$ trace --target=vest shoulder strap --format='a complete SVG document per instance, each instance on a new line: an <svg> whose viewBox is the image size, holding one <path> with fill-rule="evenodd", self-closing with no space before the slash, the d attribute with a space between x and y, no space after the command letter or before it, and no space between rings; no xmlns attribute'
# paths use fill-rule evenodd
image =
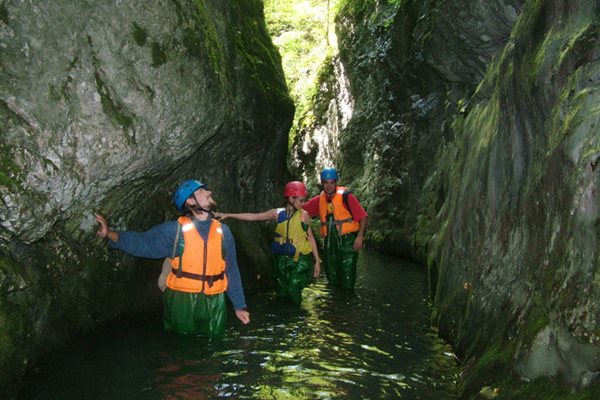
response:
<svg viewBox="0 0 600 400"><path fill-rule="evenodd" d="M178 223L177 228L176 236L174 241L172 253L171 258L175 258L178 254L177 255L178 250L179 240L181 232L181 228L182 228L180 223Z"/></svg>
<svg viewBox="0 0 600 400"><path fill-rule="evenodd" d="M349 207L348 200L348 196L353 193L352 192L351 190L345 190L342 195L343 204L351 215L353 217L351 208Z"/></svg>
<svg viewBox="0 0 600 400"><path fill-rule="evenodd" d="M183 249L185 245L185 238L181 235L182 231L182 224L178 223L177 231L175 240L173 246L172 254L172 258L180 257L179 258L180 269L181 267L182 252L179 251L179 248ZM222 243L221 247L222 257L225 261L227 253L225 246Z"/></svg>

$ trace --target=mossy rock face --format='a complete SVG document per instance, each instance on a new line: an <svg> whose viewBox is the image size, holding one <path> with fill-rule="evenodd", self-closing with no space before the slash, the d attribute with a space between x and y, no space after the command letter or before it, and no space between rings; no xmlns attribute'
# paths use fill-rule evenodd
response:
<svg viewBox="0 0 600 400"><path fill-rule="evenodd" d="M3 76L0 86L0 198L0 366L3 372L0 393L23 372L24 368L38 352L68 338L72 331L87 329L127 308L152 306L156 302L155 281L161 261L146 263L107 249L104 241L95 237L94 211L106 215L114 228L142 230L177 216L170 198L177 184L191 176L209 184L222 210L259 210L272 207L284 182L288 132L293 116L293 105L287 93L279 57L267 33L260 1L184 1L72 2L59 0L39 3L8 1L0 3L0 56ZM253 266L268 258L248 244L240 250L249 277L254 276ZM256 225L238 233L264 238L263 230Z"/></svg>
<svg viewBox="0 0 600 400"><path fill-rule="evenodd" d="M438 200L431 206L419 197L439 155L439 149L451 139L450 125L458 110L458 101L474 91L493 55L505 44L521 6L522 1L468 3L421 1L347 1L339 1L336 22L339 53L323 66L317 85L320 89L315 96L313 109L298 118L301 122L292 159L296 174L306 176L315 189L318 170L333 163L341 172L341 183L352 188L372 217L369 224L369 245L411 258L424 254L431 231L417 232L418 216L425 212L436 215L442 202ZM443 195L443 188L431 188L438 195Z"/></svg>
<svg viewBox="0 0 600 400"><path fill-rule="evenodd" d="M598 213L599 108L598 52L600 36L598 2L528 1L451 2L419 1L359 1L341 0L336 29L339 53L326 77L302 138L295 139L304 146L305 176L313 177L327 162L333 161L341 173L341 183L352 188L370 213L367 244L421 261L429 267L436 323L465 359L465 398L476 394L479 384L493 385L514 372L516 379L546 379L548 375L561 375L562 384L586 394L600 365L600 309ZM549 331L562 344L550 346L551 357L542 358L539 352ZM584 349L591 356L567 357L564 349ZM317 143L340 143L325 152L318 149ZM493 362L476 363L488 351ZM545 369L537 368L540 358L549 362Z"/></svg>
<svg viewBox="0 0 600 400"><path fill-rule="evenodd" d="M509 363L522 377L531 380L559 374L570 387L583 389L592 383L587 377L600 366L599 329L600 308L595 300L600 290L594 282L598 273L598 238L595 227L598 216L596 186L599 179L593 168L599 142L595 130L599 114L593 105L598 102L597 63L591 55L600 40L597 18L598 9L588 3L573 7L567 15L562 14L561 5L553 2L532 2L526 4L506 47L492 64L461 118L457 118L453 126L456 138L454 150L441 157L439 163L441 169L449 171L446 198L436 220L445 222L435 234L435 258L440 261L443 275L456 279L439 280L436 305L442 308L462 281L472 284L474 302L486 318L466 317L483 326L491 325L504 335L498 341L509 339L516 345ZM589 44L590 40L596 44L583 50L582 42Z"/></svg>

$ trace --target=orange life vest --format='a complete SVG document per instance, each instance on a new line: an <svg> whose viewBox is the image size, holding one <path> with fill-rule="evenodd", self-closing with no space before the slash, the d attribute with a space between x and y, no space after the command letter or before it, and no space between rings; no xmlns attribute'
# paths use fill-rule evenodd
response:
<svg viewBox="0 0 600 400"><path fill-rule="evenodd" d="M338 186L330 202L327 199L327 194L323 191L320 196L319 205L319 212L321 224L320 232L323 237L327 236L328 232L327 219L329 214L333 214L332 224L336 226L340 235L352 232L355 232L359 230L360 224L353 219L352 215L343 203L343 195L347 188Z"/></svg>
<svg viewBox="0 0 600 400"><path fill-rule="evenodd" d="M222 251L223 231L220 223L213 219L210 226L208 238L204 241L189 217L183 216L178 219L183 234L184 246L182 254L178 257L170 258L172 270L167 279L167 287L173 290L191 293L203 293L207 295L222 293L227 289L227 279L225 273L225 262Z"/></svg>

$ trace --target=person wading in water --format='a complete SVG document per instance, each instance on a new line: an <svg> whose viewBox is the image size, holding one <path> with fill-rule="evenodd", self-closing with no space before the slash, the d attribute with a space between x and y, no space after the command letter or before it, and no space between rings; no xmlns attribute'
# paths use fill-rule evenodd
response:
<svg viewBox="0 0 600 400"><path fill-rule="evenodd" d="M178 186L173 196L174 205L181 214L177 220L166 222L153 227L146 232L122 231L112 230L103 216L96 213L96 220L100 225L96 235L109 239L109 246L134 256L154 259L167 258L171 268L166 279L166 288L163 294L164 311L163 320L165 330L186 334L204 334L210 337L221 336L225 332L226 316L225 294L232 303L237 318L244 324L250 323L250 315L246 308L245 298L237 262L234 239L229 228L212 217L212 211L216 205L211 192L205 184L193 179L188 179Z"/></svg>
<svg viewBox="0 0 600 400"><path fill-rule="evenodd" d="M354 289L356 280L356 266L359 252L363 246L363 241L368 219L368 215L352 192L345 187L338 185L339 176L336 169L330 167L322 169L320 176L323 192L309 200L303 207L311 217L319 217L321 224L320 233L324 240L324 270L330 285L347 289Z"/></svg>
<svg viewBox="0 0 600 400"><path fill-rule="evenodd" d="M232 218L245 221L277 221L274 240L271 244L271 252L277 256L273 275L277 284L277 292L279 297L286 298L297 304L301 304L302 296L302 290L307 286L311 275L316 278L320 273L320 260L316 243L313 233L310 227L310 217L302 208L308 194L306 187L302 182L293 181L286 184L283 191L286 203L285 207L273 209L259 213L214 213L217 218Z"/></svg>

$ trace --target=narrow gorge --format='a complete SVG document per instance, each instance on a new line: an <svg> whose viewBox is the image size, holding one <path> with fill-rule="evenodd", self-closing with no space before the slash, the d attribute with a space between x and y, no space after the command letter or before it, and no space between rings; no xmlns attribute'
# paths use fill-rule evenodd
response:
<svg viewBox="0 0 600 400"><path fill-rule="evenodd" d="M268 31L262 0L47 1L0 0L0 391L5 399L16 396L22 378L37 358L123 313L150 308L161 260L138 260L110 250L96 234L95 211L109 216L114 228L141 230L177 216L170 199L178 183L192 176L208 182L220 207L230 210L264 210L280 202L280 189L287 180L304 179L314 195L319 190L318 171L333 164L369 212L367 247L421 264L427 271L433 326L453 348L461 363L460 399L594 399L600 397L600 220L598 204L600 145L600 4L595 0L460 0L338 0L330 9L336 41L319 70L309 106L295 106L286 83L281 57ZM270 256L256 241L269 242L270 228L253 224L232 224L245 286L260 285Z"/></svg>

